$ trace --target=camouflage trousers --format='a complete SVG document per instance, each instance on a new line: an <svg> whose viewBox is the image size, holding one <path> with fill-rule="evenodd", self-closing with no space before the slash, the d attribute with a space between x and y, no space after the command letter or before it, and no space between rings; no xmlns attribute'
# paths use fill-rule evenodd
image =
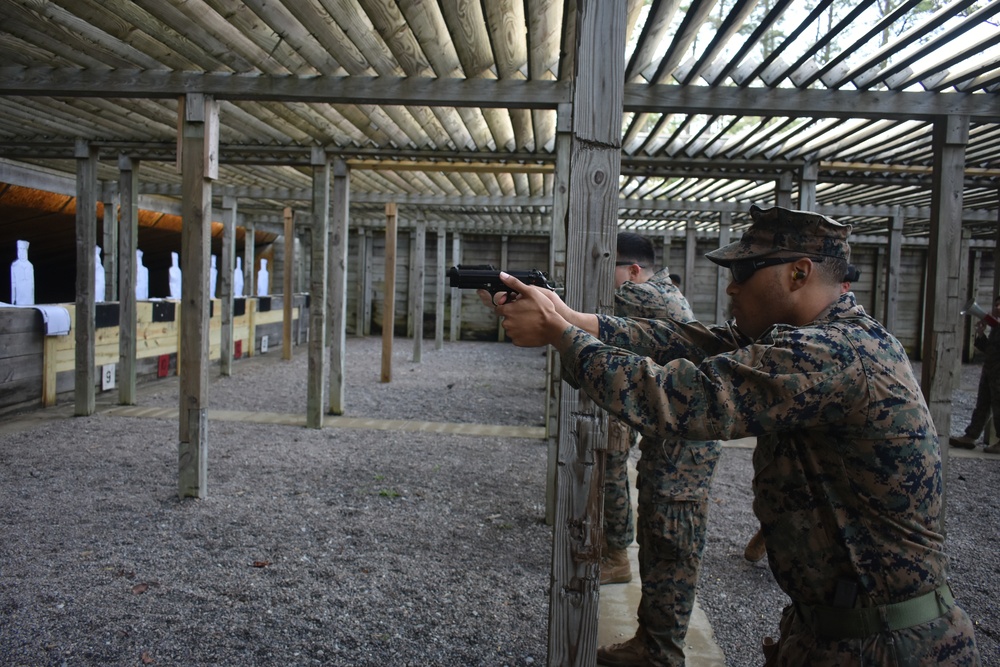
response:
<svg viewBox="0 0 1000 667"><path fill-rule="evenodd" d="M1000 434L1000 389L1000 358L1000 354L995 352L988 356L981 371L976 402L969 425L965 430L965 435L970 438L975 439L982 433L992 412L994 420L994 427ZM987 435L983 440L989 440ZM987 445L993 444L987 441Z"/></svg>
<svg viewBox="0 0 1000 667"><path fill-rule="evenodd" d="M629 452L613 451L606 452L605 463L604 486L604 535L609 548L615 550L626 549L633 541L635 537L634 519L627 467Z"/></svg>
<svg viewBox="0 0 1000 667"><path fill-rule="evenodd" d="M975 640L973 626L967 614L958 606L952 607L948 613L929 622L891 632L881 632L864 638L832 639L817 637L791 605L783 611L780 627L781 636L775 651L767 661L765 667L863 667L875 665L882 667L936 667L943 664L952 667L979 667L981 663Z"/></svg>
<svg viewBox="0 0 1000 667"><path fill-rule="evenodd" d="M609 549L618 550L625 549L634 541L635 535L634 520L627 466L631 447L639 437L630 427L609 415L608 428L608 448L605 459L604 478L604 536Z"/></svg>
<svg viewBox="0 0 1000 667"><path fill-rule="evenodd" d="M644 471L652 462L642 465L647 453L645 449L640 460L638 482L638 525L639 559L642 594L638 611L638 627L646 638L652 665L673 667L684 665L684 640L693 608L702 554L704 549L707 525L708 500L673 501L658 489L655 480L663 477Z"/></svg>

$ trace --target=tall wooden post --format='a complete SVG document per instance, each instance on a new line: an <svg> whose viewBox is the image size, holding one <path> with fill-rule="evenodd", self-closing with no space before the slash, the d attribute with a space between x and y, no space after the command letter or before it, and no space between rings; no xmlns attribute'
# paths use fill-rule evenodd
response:
<svg viewBox="0 0 1000 667"><path fill-rule="evenodd" d="M392 354L395 307L396 242L397 226L397 206L393 201L385 206L386 221L385 258L384 281L385 288L382 335L381 381L384 383L391 382L392 374Z"/></svg>
<svg viewBox="0 0 1000 667"><path fill-rule="evenodd" d="M716 298L715 321L720 323L725 320L728 303L728 296L726 292L731 276L729 269L719 266L716 270L717 277L716 284ZM732 213L727 211L720 212L719 231L719 248L729 244L731 231Z"/></svg>
<svg viewBox="0 0 1000 667"><path fill-rule="evenodd" d="M445 260L446 250L446 231L443 223L438 226L437 234L436 257L437 275L435 297L435 350L443 350L444 332L446 264Z"/></svg>
<svg viewBox="0 0 1000 667"><path fill-rule="evenodd" d="M900 207L896 206L890 218L886 266L884 326L891 332L895 330L898 313L898 301L902 252L902 234L904 222Z"/></svg>
<svg viewBox="0 0 1000 667"><path fill-rule="evenodd" d="M282 348L283 360L292 360L292 325L294 298L293 289L293 276L295 257L295 243L293 210L287 207L283 211L284 229L284 253L283 276L283 331Z"/></svg>
<svg viewBox="0 0 1000 667"><path fill-rule="evenodd" d="M453 286L450 290L450 300L451 304L450 319L450 340L454 342L460 339L461 333L461 320L462 290ZM453 232L452 239L452 264L458 266L461 262L461 235L457 232Z"/></svg>
<svg viewBox="0 0 1000 667"><path fill-rule="evenodd" d="M931 223L927 273L928 285L925 295L925 311L929 314L924 327L921 385L940 437L947 439L950 435L952 392L957 385L960 363L958 325L961 320L961 282L960 265L965 148L969 134L969 118L965 116L948 116L936 119L934 129L934 160Z"/></svg>
<svg viewBox="0 0 1000 667"><path fill-rule="evenodd" d="M211 240L212 182L218 174L218 105L211 96L194 93L182 98L179 107L181 126L180 159L182 182L181 268L182 272L179 429L180 435L178 488L180 497L206 498L208 445L207 422L207 397L209 354L209 271Z"/></svg>
<svg viewBox="0 0 1000 667"><path fill-rule="evenodd" d="M312 180L312 234L311 244L310 299L307 394L307 426L311 428L321 428L323 424L327 395L329 343L330 337L328 312L332 293L328 296L330 273L328 253L330 249L330 186L331 168L329 159L323 149L313 148L311 152Z"/></svg>
<svg viewBox="0 0 1000 667"><path fill-rule="evenodd" d="M103 256L103 266L105 274L105 301L118 301L118 238L119 234L118 223L118 212L120 201L120 190L116 184L110 183L105 186L102 195L102 200L104 205L103 218L103 240L102 244Z"/></svg>
<svg viewBox="0 0 1000 667"><path fill-rule="evenodd" d="M969 136L969 116L946 116L935 120L933 137L934 162L931 210L931 223L927 273L928 288L925 292L925 311L928 315L924 327L921 387L940 438L946 442L951 434L952 393L958 385L961 370L959 326L961 321L961 286L962 216L964 183L965 149ZM942 477L947 480L948 460L948 447L942 447ZM946 503L942 503L941 524L944 531Z"/></svg>
<svg viewBox="0 0 1000 667"><path fill-rule="evenodd" d="M224 376L232 376L234 344L233 318L234 304L233 274L235 263L235 234L237 210L237 199L231 196L223 196L222 218L223 230L221 255L217 281L217 297L220 301L221 308L220 355L220 374Z"/></svg>
<svg viewBox="0 0 1000 667"><path fill-rule="evenodd" d="M256 296L255 239L255 225L251 223L247 223L244 227L244 255L243 259L244 281L244 296L248 298ZM252 356L253 342L252 336L249 342L248 356Z"/></svg>
<svg viewBox="0 0 1000 667"><path fill-rule="evenodd" d="M422 217L417 220L414 238L412 279L411 286L412 299L413 345L412 361L420 364L422 355L423 336L424 287L426 271L426 222Z"/></svg>
<svg viewBox="0 0 1000 667"><path fill-rule="evenodd" d="M349 224L350 171L345 161L338 157L333 162L333 185L329 242L329 293L328 297L329 323L329 401L328 410L330 414L341 415L345 412L346 342ZM359 304L359 311L365 310Z"/></svg>
<svg viewBox="0 0 1000 667"><path fill-rule="evenodd" d="M119 273L118 279L120 316L119 327L119 404L136 405L137 313L135 288L136 272L136 257L138 226L138 179L139 161L130 159L127 155L120 155L118 162L119 174L120 212L118 241Z"/></svg>
<svg viewBox="0 0 1000 667"><path fill-rule="evenodd" d="M77 258L75 312L75 383L74 387L75 415L82 416L93 414L95 410L95 385L96 381L95 360L95 276L96 262L95 257L97 226L96 219L97 191L97 149L84 140L77 140L75 147L75 155L77 168L76 191L77 196L75 229Z"/></svg>
<svg viewBox="0 0 1000 667"><path fill-rule="evenodd" d="M568 215L566 296L570 306L583 312L613 313L613 269L615 261L623 102L626 3L578 0L576 46ZM597 625L600 583L599 570L604 452L607 440L606 415L582 392L563 388L561 404L558 455L558 476L550 596L548 665L592 666L596 659Z"/></svg>

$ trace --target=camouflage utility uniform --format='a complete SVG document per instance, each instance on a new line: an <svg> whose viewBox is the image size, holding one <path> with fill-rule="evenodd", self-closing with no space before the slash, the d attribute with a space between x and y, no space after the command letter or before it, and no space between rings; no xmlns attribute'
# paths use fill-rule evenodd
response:
<svg viewBox="0 0 1000 667"><path fill-rule="evenodd" d="M964 433L966 437L974 440L981 435L992 412L994 421L994 428L1000 431L1000 382L1000 327L991 327L989 334L978 337L984 355L984 360L979 382L976 403L971 416L971 420ZM989 444L989 433L983 439Z"/></svg>
<svg viewBox="0 0 1000 667"><path fill-rule="evenodd" d="M780 644L772 653L768 665L826 667L873 665L979 665L972 622L950 595L941 526L942 482L939 440L903 347L876 321L868 316L848 291L807 326L776 325L748 345L733 327L599 316L599 339L571 326L563 334L562 367L594 400L648 437L731 438L758 436L754 459L754 510L761 523L773 576L793 602L782 613Z"/></svg>
<svg viewBox="0 0 1000 667"><path fill-rule="evenodd" d="M684 665L683 644L693 607L701 557L705 542L709 486L719 455L719 441L686 442L673 438L665 440L646 437L640 443L641 456L637 466L639 563L642 593L638 611L639 627L645 638L652 664L673 666ZM605 468L605 523L607 540L610 548L626 548L634 538L627 475L628 451L636 432L612 416L609 426L611 435ZM667 269L662 269L644 283L625 282L615 293L615 314L621 316L692 321L693 315L687 300L669 280Z"/></svg>

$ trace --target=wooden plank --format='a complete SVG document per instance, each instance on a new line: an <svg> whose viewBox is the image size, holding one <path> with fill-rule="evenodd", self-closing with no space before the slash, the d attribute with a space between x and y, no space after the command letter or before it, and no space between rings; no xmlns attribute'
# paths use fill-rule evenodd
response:
<svg viewBox="0 0 1000 667"><path fill-rule="evenodd" d="M306 423L309 428L322 428L327 396L329 343L330 337L328 314L330 310L329 298L330 262L330 211L331 195L330 191L331 165L326 153L321 149L312 149L313 182L309 324ZM337 238L346 244L346 235L340 235L338 229ZM344 293L338 305L344 307ZM339 321L338 326L342 327L344 321Z"/></svg>
<svg viewBox="0 0 1000 667"><path fill-rule="evenodd" d="M78 141L75 150L77 169L76 233L77 255L76 288L75 357L75 414L79 416L92 415L95 409L94 337L95 333L95 254L97 227L96 215L97 197L97 150L84 141Z"/></svg>
<svg viewBox="0 0 1000 667"><path fill-rule="evenodd" d="M621 157L622 98L625 40L626 4L580 0L577 11L576 68L568 218L566 297L569 305L582 312L613 312L613 269L616 248L618 181ZM558 453L558 477L550 597L548 665L593 665L596 659L603 468L603 452L606 448L606 416L582 391L562 391Z"/></svg>
<svg viewBox="0 0 1000 667"><path fill-rule="evenodd" d="M386 218L386 240L384 273L385 285L382 337L381 382L385 383L391 382L392 374L392 348L395 314L396 229L397 206L390 202L385 208Z"/></svg>
<svg viewBox="0 0 1000 667"><path fill-rule="evenodd" d="M283 305L284 309L282 351L283 360L292 360L292 335L293 277L295 256L294 247L294 227L293 212L290 207L286 207L283 212L284 226L283 291L284 301Z"/></svg>

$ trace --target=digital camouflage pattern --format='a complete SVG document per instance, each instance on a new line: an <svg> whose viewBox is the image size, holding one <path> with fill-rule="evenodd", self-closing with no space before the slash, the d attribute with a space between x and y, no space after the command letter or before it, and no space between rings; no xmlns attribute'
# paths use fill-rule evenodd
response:
<svg viewBox="0 0 1000 667"><path fill-rule="evenodd" d="M650 438L732 439L755 435L759 440L754 455L754 508L766 539L769 564L777 583L798 604L832 606L838 578L857 584L859 608L901 602L934 590L947 581L947 562L941 530L942 488L941 454L937 434L903 347L875 320L867 315L848 291L807 327L777 325L751 343L730 325L707 328L701 324L599 317L599 339L571 326L564 332L562 368L599 404ZM972 624L960 606L926 624L860 639L823 639L806 630L795 612L784 626L776 664L783 665L979 665Z"/></svg>
<svg viewBox="0 0 1000 667"><path fill-rule="evenodd" d="M642 592L638 613L640 633L645 637L652 665L677 666L684 664L683 645L693 607L707 525L708 493L721 445L718 441L686 442L677 439L644 437L640 443L641 456L637 465L639 563ZM693 314L686 298L669 280L667 269L662 269L644 283L625 282L615 293L615 314L623 316L691 321ZM632 528L626 469L628 450L614 458L609 445L605 483L605 522L609 546L622 543L626 535L616 531ZM635 432L612 417L609 426L632 440ZM625 547L633 540L629 533ZM628 515L620 510L628 506Z"/></svg>
<svg viewBox="0 0 1000 667"><path fill-rule="evenodd" d="M754 205L749 209L754 224L745 231L739 240L706 254L707 258L725 267L737 260L765 256L780 251L789 251L812 255L821 255L850 261L850 247L847 239L852 229L851 225L840 223L829 217L813 212L793 210L776 206L766 209Z"/></svg>

